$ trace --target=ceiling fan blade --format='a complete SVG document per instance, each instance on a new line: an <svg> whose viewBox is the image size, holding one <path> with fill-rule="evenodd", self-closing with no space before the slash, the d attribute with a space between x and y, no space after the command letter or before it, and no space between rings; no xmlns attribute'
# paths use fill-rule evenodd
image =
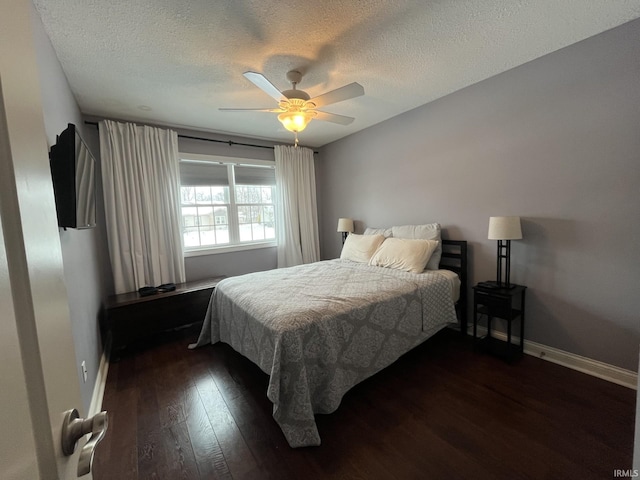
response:
<svg viewBox="0 0 640 480"><path fill-rule="evenodd" d="M283 110L279 108L220 108L217 110L222 111L249 111L268 112L283 112Z"/></svg>
<svg viewBox="0 0 640 480"><path fill-rule="evenodd" d="M316 107L320 107L339 102L363 95L364 93L364 88L359 84L355 82L331 91L311 99L309 101L314 103Z"/></svg>
<svg viewBox="0 0 640 480"><path fill-rule="evenodd" d="M259 73L250 71L242 74L255 85L277 101L286 100L286 98L265 76Z"/></svg>
<svg viewBox="0 0 640 480"><path fill-rule="evenodd" d="M342 125L347 125L351 124L355 118L346 116L325 112L320 111L316 111L316 116L313 118L316 119L326 121Z"/></svg>

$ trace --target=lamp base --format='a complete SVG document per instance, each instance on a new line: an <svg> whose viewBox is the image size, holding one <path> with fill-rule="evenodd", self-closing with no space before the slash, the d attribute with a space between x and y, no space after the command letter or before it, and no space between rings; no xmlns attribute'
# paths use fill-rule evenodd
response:
<svg viewBox="0 0 640 480"><path fill-rule="evenodd" d="M509 290L515 288L514 284L507 285L506 283L502 282L500 283L496 281L487 281L483 282L479 282L478 285L479 287L487 289L502 289Z"/></svg>

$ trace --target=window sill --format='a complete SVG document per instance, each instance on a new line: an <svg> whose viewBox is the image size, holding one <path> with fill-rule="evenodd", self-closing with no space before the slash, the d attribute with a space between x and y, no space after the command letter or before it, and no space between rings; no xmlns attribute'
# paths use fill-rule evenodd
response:
<svg viewBox="0 0 640 480"><path fill-rule="evenodd" d="M228 253L242 251L276 247L277 245L275 241L267 241L269 242L252 243L229 245L226 246L210 247L182 251L185 258L190 257Z"/></svg>

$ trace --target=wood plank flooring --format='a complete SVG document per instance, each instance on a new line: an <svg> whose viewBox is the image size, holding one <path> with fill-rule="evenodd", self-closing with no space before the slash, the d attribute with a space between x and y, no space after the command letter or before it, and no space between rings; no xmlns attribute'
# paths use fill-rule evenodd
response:
<svg viewBox="0 0 640 480"><path fill-rule="evenodd" d="M346 394L336 413L316 416L322 446L291 450L271 415L272 405L266 397L268 376L224 343L189 351L186 344L194 341L198 332L192 328L161 335L110 365L103 406L109 413L109 431L95 453L94 480L161 479L386 479L613 479L613 469L631 469L636 392L538 359L526 356L512 365L490 356L474 352L470 341L445 330Z"/></svg>

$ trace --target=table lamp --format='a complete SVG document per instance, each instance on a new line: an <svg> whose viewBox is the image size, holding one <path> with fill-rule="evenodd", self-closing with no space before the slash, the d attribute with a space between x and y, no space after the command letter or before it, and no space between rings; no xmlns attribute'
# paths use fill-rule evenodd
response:
<svg viewBox="0 0 640 480"><path fill-rule="evenodd" d="M488 233L488 239L498 241L497 248L497 271L496 282L487 282L495 285L499 288L511 289L513 287L510 282L510 258L511 240L522 239L522 235L520 217L516 216L499 216L490 218Z"/></svg>
<svg viewBox="0 0 640 480"><path fill-rule="evenodd" d="M339 218L337 229L337 232L342 232L342 239L343 245L346 240L348 234L354 232L354 227L353 220L349 218Z"/></svg>

